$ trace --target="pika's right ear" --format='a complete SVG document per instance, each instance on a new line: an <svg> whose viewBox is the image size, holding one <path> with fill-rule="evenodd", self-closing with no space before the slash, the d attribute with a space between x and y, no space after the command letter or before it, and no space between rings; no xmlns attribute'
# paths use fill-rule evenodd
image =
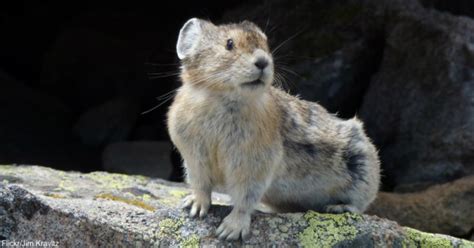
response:
<svg viewBox="0 0 474 248"><path fill-rule="evenodd" d="M187 57L191 56L195 53L201 37L202 33L202 28L205 21L201 20L197 18L192 18L187 21L180 30L178 39L176 47L178 57L182 60Z"/></svg>

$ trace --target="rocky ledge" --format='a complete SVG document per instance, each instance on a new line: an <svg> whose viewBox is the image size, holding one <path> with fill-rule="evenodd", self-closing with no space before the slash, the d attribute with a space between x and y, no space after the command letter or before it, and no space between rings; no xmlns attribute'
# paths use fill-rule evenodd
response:
<svg viewBox="0 0 474 248"><path fill-rule="evenodd" d="M230 209L227 205L228 199L225 195L213 194L213 206L208 217L204 219L192 219L179 207L181 199L191 191L184 185L146 177L96 172L87 174L60 171L38 166L0 166L0 239L2 243L43 241L63 247L166 247L173 246L186 247L209 246L275 246L328 247L474 247L472 242L444 235L426 233L410 228L400 226L395 222L374 216L350 214L333 215L313 212L286 214L256 213L252 221L252 237L245 242L226 243L215 238L214 233L217 226Z"/></svg>

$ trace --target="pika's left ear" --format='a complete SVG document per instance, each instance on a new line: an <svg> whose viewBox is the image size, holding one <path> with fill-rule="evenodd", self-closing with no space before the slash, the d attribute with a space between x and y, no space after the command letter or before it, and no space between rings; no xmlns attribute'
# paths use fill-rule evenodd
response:
<svg viewBox="0 0 474 248"><path fill-rule="evenodd" d="M182 60L183 59L191 56L195 53L202 35L202 26L204 21L197 18L191 18L184 24L180 31L176 47L178 57Z"/></svg>

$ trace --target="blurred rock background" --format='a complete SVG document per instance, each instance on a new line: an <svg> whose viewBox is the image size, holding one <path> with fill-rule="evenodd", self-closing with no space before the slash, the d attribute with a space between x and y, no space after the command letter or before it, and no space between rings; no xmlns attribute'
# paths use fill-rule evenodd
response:
<svg viewBox="0 0 474 248"><path fill-rule="evenodd" d="M467 0L336 0L332 1L314 0L204 1L144 2L116 1L112 3L86 1L63 2L59 1L12 1L0 3L0 163L39 164L65 170L91 171L102 170L152 176L177 181L182 179L179 154L173 149L166 132L165 115L169 103L167 94L180 86L177 79L178 63L175 53L175 42L180 27L189 18L195 16L210 19L217 23L249 19L260 25L268 35L275 53L279 82L293 94L298 94L305 99L318 102L342 118L357 116L364 121L366 130L380 151L383 170L383 191L369 212L424 230L445 233L474 240L474 178L468 176L474 174L474 19L474 2ZM146 114L141 113L159 104L158 108ZM430 218L440 222L422 221Z"/></svg>

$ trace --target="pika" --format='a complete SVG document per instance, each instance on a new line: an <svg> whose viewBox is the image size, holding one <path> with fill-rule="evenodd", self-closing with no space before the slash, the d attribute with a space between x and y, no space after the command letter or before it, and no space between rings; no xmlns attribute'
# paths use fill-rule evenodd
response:
<svg viewBox="0 0 474 248"><path fill-rule="evenodd" d="M299 99L272 85L274 76L274 65L266 36L258 26L248 21L233 24L217 25L205 20L193 18L186 22L180 31L176 47L181 64L180 76L182 83L169 110L167 122L170 138L183 157L187 181L194 192L184 200L184 206L191 207L189 215L202 217L206 215L211 204L211 190L222 189L232 197L233 209L223 220L216 232L220 239L232 240L249 238L251 215L256 205L261 202L278 212L292 212L310 210L335 213L350 212L363 212L374 199L378 191L380 178L380 164L376 149L366 135L361 122L357 119L342 120L329 113L321 106L315 103Z"/></svg>

